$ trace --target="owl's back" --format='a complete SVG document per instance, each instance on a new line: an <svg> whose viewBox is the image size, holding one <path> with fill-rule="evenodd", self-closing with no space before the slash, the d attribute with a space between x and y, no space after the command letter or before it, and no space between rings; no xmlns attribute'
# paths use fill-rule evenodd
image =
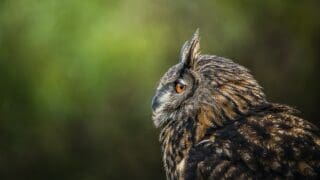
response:
<svg viewBox="0 0 320 180"><path fill-rule="evenodd" d="M320 173L320 135L317 127L293 114L294 110L286 106L275 104L269 106L261 107L235 121L230 122L220 128L206 129L205 138L190 149L183 173L185 179L218 179L225 178L246 179L251 178L255 179L296 178L317 178Z"/></svg>

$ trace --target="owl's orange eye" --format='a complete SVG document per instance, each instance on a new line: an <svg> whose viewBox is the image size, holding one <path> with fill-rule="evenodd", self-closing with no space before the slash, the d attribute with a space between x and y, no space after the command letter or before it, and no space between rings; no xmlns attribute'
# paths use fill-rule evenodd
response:
<svg viewBox="0 0 320 180"><path fill-rule="evenodd" d="M175 88L176 92L180 94L181 93L185 91L186 87L186 85L182 83L178 82L177 82L175 86Z"/></svg>

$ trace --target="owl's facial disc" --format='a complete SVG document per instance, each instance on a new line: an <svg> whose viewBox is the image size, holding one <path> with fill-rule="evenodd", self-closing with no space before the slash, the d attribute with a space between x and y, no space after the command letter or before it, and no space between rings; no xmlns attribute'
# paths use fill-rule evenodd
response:
<svg viewBox="0 0 320 180"><path fill-rule="evenodd" d="M194 89L193 90L194 84L194 79L191 73L180 63L169 70L163 77L160 82L152 101L153 121L156 127L158 127L165 122L170 119L175 119L174 117L175 113L181 110L188 99L192 96Z"/></svg>

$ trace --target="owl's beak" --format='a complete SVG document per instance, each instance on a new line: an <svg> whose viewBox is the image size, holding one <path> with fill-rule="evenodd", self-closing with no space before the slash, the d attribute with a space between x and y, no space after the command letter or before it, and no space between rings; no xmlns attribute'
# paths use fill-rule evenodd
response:
<svg viewBox="0 0 320 180"><path fill-rule="evenodd" d="M151 107L154 112L160 105L160 102L158 96L154 96L152 100Z"/></svg>

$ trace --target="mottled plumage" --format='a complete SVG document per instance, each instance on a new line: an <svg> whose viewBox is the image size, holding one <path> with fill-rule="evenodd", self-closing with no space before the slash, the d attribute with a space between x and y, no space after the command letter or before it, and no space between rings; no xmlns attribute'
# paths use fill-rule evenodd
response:
<svg viewBox="0 0 320 180"><path fill-rule="evenodd" d="M199 50L199 39L197 31L192 38L183 45L181 52L181 58L178 64L170 68L161 79L152 102L153 116L152 116L155 126L161 129L160 140L162 148L164 166L166 173L167 179L221 179L225 178L238 179L278 179L319 178L320 172L320 134L318 128L307 121L296 116L297 111L289 106L272 103L267 100L262 89L246 68L228 59L211 55L200 55Z"/></svg>

